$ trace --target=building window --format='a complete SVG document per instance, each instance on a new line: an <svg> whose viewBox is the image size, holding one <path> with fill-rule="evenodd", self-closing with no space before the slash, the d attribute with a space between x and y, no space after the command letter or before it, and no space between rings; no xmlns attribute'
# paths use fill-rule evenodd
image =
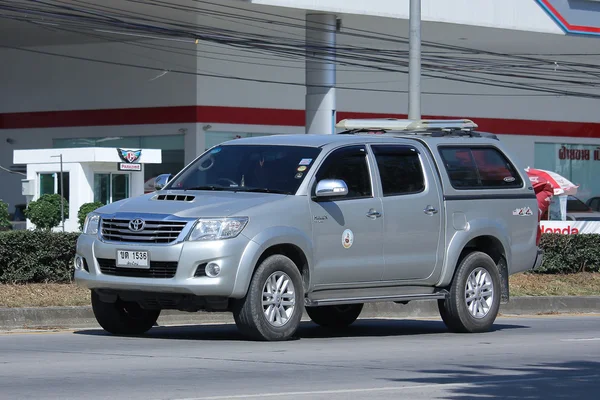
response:
<svg viewBox="0 0 600 400"><path fill-rule="evenodd" d="M94 175L94 201L102 203L106 205L114 202L128 198L130 193L130 174L124 174L98 173Z"/></svg>
<svg viewBox="0 0 600 400"><path fill-rule="evenodd" d="M578 186L576 197L585 202L589 200L600 196L600 181L597 176L600 176L600 147L596 145L568 144L559 143L536 143L534 165L531 167L552 171L564 177Z"/></svg>
<svg viewBox="0 0 600 400"><path fill-rule="evenodd" d="M61 180L61 176L60 172L54 172L50 173L40 173L39 176L39 192L40 196L47 194L61 194L61 189L62 185ZM69 172L63 172L64 190L63 195L67 202L69 202L70 196L70 183Z"/></svg>

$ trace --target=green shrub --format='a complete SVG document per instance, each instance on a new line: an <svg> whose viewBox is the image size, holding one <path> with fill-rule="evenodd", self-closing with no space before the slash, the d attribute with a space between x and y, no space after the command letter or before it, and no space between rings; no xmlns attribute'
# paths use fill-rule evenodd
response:
<svg viewBox="0 0 600 400"><path fill-rule="evenodd" d="M75 252L78 233L64 233L60 232L19 230L0 233L0 283L67 283L72 281L73 273L73 260Z"/></svg>
<svg viewBox="0 0 600 400"><path fill-rule="evenodd" d="M0 231L12 229L12 226L9 220L8 204L0 200Z"/></svg>
<svg viewBox="0 0 600 400"><path fill-rule="evenodd" d="M540 246L544 251L544 259L540 268L534 272L552 274L572 273L583 272L600 272L600 234L576 234L572 235L564 234L547 233L542 235Z"/></svg>
<svg viewBox="0 0 600 400"><path fill-rule="evenodd" d="M85 222L85 220L88 214L101 207L105 205L104 204L100 202L95 202L91 203L84 203L80 208L78 212L78 215L79 229L82 230Z"/></svg>
<svg viewBox="0 0 600 400"><path fill-rule="evenodd" d="M72 281L73 273L73 259L75 255L77 239L81 233L68 233L45 231L23 231L14 231L0 232L0 283L67 283ZM600 272L600 234L582 234L574 235L552 234L542 234L541 246L545 252L543 264L535 273L556 274L583 272Z"/></svg>
<svg viewBox="0 0 600 400"><path fill-rule="evenodd" d="M61 223L61 196L58 194L44 194L37 200L30 203L25 211L25 216L35 225L37 229L49 230L60 225ZM69 209L66 199L64 202L64 211L65 219L68 217Z"/></svg>

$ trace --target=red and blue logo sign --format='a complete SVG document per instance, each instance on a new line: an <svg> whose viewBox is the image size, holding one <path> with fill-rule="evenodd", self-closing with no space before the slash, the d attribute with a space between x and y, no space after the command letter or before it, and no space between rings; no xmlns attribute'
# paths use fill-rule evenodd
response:
<svg viewBox="0 0 600 400"><path fill-rule="evenodd" d="M587 35L600 36L600 1L596 0L581 0L577 1L559 0L535 0L567 34Z"/></svg>
<svg viewBox="0 0 600 400"><path fill-rule="evenodd" d="M120 149L121 148L117 149L119 156L124 162L130 163L134 163L139 160L141 156L142 150L130 150Z"/></svg>

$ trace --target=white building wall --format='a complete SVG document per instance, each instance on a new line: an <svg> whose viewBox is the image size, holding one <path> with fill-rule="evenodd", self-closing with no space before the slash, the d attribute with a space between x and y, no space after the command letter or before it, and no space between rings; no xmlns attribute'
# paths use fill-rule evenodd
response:
<svg viewBox="0 0 600 400"><path fill-rule="evenodd" d="M186 138L196 136L197 124L190 124L129 125L125 126L48 128L0 130L0 167L9 168L13 163L13 151L23 149L45 149L53 148L53 139L79 138L114 137L175 135L185 132ZM0 170L0 199L9 204L9 210L13 211L15 205L25 203L25 199L19 190L21 180L26 178L19 174L13 174ZM186 160L194 159L196 149L186 146ZM137 173L143 180L143 171ZM12 144L7 143L5 139L11 139Z"/></svg>
<svg viewBox="0 0 600 400"><path fill-rule="evenodd" d="M63 173L69 173L70 188L68 213L65 214L65 231L74 232L79 230L78 212L81 205L94 201L94 190L93 186L94 178L94 174L103 173L113 173L128 174L130 177L130 196L133 197L139 196L144 194L143 188L144 184L143 173L144 165L141 171L127 173L118 171L114 163L83 164L67 162L63 164ZM27 174L27 179L36 180L36 195L31 197L28 201L35 201L40 197L38 175L42 173L60 173L60 167L58 163L51 164L33 164L29 166ZM36 226L27 220L27 229L32 229ZM57 231L62 229L62 225L53 229Z"/></svg>
<svg viewBox="0 0 600 400"><path fill-rule="evenodd" d="M560 29L534 0L504 0L500 1L460 0L422 0L422 20L428 21L446 22L450 23L550 33L565 34ZM409 0L372 0L368 1L360 0L250 0L253 4L286 7L335 13L343 13L409 19Z"/></svg>
<svg viewBox="0 0 600 400"><path fill-rule="evenodd" d="M138 46L119 43L94 44L49 46L30 49L71 56L102 60L108 63L98 63L82 60L9 49L0 49L0 81L2 89L0 96L0 113L115 108L193 105L195 100L195 93L190 88L194 87L194 75L166 74L160 78L154 79L175 64L183 64L181 69L195 71L195 58L176 59L167 54ZM147 66L159 70L149 70L109 64L115 62Z"/></svg>
<svg viewBox="0 0 600 400"><path fill-rule="evenodd" d="M198 60L198 72L216 73L226 76L265 81L277 80L291 85L185 75L170 72L159 78L160 72L113 66L13 51L1 50L0 59L10 59L11 63L0 63L0 81L3 89L0 98L0 113L73 110L114 109L138 107L213 105L218 106L304 110L304 72L302 63L270 59L260 65L244 63L249 53L235 52L237 62L224 62L220 60L202 59ZM422 114L427 115L530 119L564 121L597 121L598 100L563 96L521 96L527 92L512 91L520 96L506 96L508 90L480 84L461 82L424 76L422 82ZM338 67L337 108L338 112L349 111L395 113L407 113L407 74L360 71L356 68ZM76 54L122 62L134 62L144 65L153 63L136 58L118 44L74 46L54 46L46 48L61 54ZM169 55L171 63L184 65L191 69L189 57ZM348 90L344 87L372 89L366 91ZM155 58L168 56L156 51ZM395 93L378 92L378 90L399 92ZM83 135L85 128L78 128Z"/></svg>
<svg viewBox="0 0 600 400"><path fill-rule="evenodd" d="M173 107L216 106L266 108L275 116L279 110L304 110L304 59L245 51L215 44L175 43L164 41L140 41L132 44L114 43L49 46L33 49L76 57L156 68L152 70L13 50L0 49L0 59L10 61L0 63L0 114L20 112L121 109L126 116L133 107ZM457 39L464 33L471 33L465 46L482 46L476 40L490 43L490 48L505 50L521 45L523 51L544 52L549 48L581 52L589 47L589 39L575 39L554 34L563 33L533 0L507 0L502 2L465 0L423 0L423 20L428 21L454 22L470 25L464 26L441 23L424 23L423 37ZM422 115L479 118L521 119L598 122L598 100L559 96L504 96L508 90L473 83L457 82L423 75ZM179 123L28 129L0 129L0 166L10 167L14 149L52 148L52 139L61 138L170 135L185 133L185 163L189 162L211 144L206 135L214 132L265 133L304 133L304 127L266 124L236 124L210 118L214 115L209 113L195 119L193 114ZM370 71L353 66L338 65L337 112L355 112L405 114L408 108L407 75L401 72ZM345 20L365 31L407 36L406 21L378 18L373 16L408 18L408 1L374 0L367 3L356 0L253 0L252 4L275 5L295 8L272 8L272 12L303 18L303 13L298 8L345 13ZM589 139L510 135L510 129L502 137L526 164L533 164L535 141L582 143L598 143L599 139ZM0 172L0 198L13 205L24 201L19 189L22 176ZM402 48L393 44L363 39L346 37L340 43L373 48ZM278 27L268 34L304 40L304 30ZM144 46L175 46L187 52L197 52L198 57L148 48ZM482 26L538 32L550 34L484 30ZM265 30L236 25L238 29L267 34ZM240 80L203 76L202 74L244 78ZM345 87L373 89L369 91L349 90ZM276 80L290 84L267 83Z"/></svg>
<svg viewBox="0 0 600 400"><path fill-rule="evenodd" d="M144 172L145 164L160 164L162 160L161 151L156 149L143 149L139 162L141 171L118 171L118 164L121 160L115 148L65 148L61 149L38 149L34 151L21 150L14 153L14 163L19 164L25 164L27 168L27 179L34 184L33 190L28 189L26 199L27 203L38 200L41 194L40 179L40 174L56 174L55 182L60 182L61 164L60 156L62 156L62 173L68 173L69 178L65 182L65 193L68 189L68 196L65 195L69 207L65 217L65 231L78 231L78 211L83 204L93 202L94 196L95 174L116 174L128 176L128 190L130 198L144 194ZM26 228L30 229L36 227L28 220ZM60 225L56 230L62 229Z"/></svg>
<svg viewBox="0 0 600 400"><path fill-rule="evenodd" d="M63 173L69 173L70 188L69 199L69 204L83 204L88 197L89 185L84 185L73 184L73 182L87 182L87 177L80 163L63 163ZM28 168L26 179L33 180L37 183L35 196L30 196L29 201L33 201L39 198L40 194L39 189L39 182L38 175L42 173L59 173L61 168L58 161L55 163L33 164ZM65 213L65 231L76 231L78 228L78 207L69 206L68 213ZM36 226L27 220L27 229L32 229ZM59 226L54 230L59 230L63 228Z"/></svg>

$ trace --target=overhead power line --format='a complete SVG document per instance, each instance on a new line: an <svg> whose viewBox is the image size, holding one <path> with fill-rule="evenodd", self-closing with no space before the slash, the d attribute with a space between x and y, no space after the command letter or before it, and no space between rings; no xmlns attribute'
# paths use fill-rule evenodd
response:
<svg viewBox="0 0 600 400"><path fill-rule="evenodd" d="M6 10L0 17L16 19L23 22L42 23L48 29L62 30L122 44L190 57L199 57L218 61L270 66L265 57L289 64L274 67L302 69L308 47L318 53L335 55L338 65L350 71L376 72L392 76L407 73L406 50L400 49L408 43L405 37L376 33L356 28L346 28L338 35L382 44L388 47L349 45L339 45L331 49L304 42L304 29L324 29L305 26L304 19L244 8L228 4L217 4L206 1L194 0L197 7L182 5L172 1L150 0L130 0L124 4L133 3L169 10L182 18L167 18L117 7L96 4L83 0L74 4L56 0L20 2L0 1L0 10ZM598 98L597 88L600 83L600 66L595 64L549 59L531 56L508 54L423 41L422 64L424 77L505 89L518 90L522 96L567 96ZM304 83L235 76L189 68L170 62L179 69L168 68L175 73L183 73L219 79L229 79L297 86ZM268 34L245 32L185 21L191 12L213 18L220 18L267 32ZM126 35L142 37L151 35L167 44L119 40L113 36L94 34L111 30ZM203 45L230 49L237 52L224 55L217 51L204 52L179 46L170 40L193 43L197 41ZM80 61L100 62L145 69L150 67L140 64L130 64L79 56ZM401 93L406 91L339 86L340 90L352 90ZM451 93L427 92L439 95L482 95L479 93ZM515 92L486 94L492 96L516 96ZM66 54L46 52L50 55L74 58Z"/></svg>

